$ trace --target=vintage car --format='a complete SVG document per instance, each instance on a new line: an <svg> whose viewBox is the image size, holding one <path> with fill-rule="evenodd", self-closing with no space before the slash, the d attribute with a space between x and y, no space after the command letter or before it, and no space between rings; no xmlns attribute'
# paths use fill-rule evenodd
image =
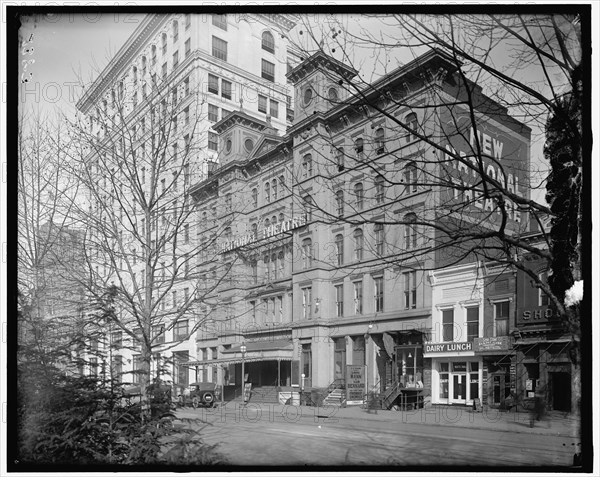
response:
<svg viewBox="0 0 600 477"><path fill-rule="evenodd" d="M214 383L208 382L202 383L192 383L189 387L189 393L187 392L179 395L179 403L183 406L190 404L195 408L202 406L207 407L213 407L217 399L217 387Z"/></svg>

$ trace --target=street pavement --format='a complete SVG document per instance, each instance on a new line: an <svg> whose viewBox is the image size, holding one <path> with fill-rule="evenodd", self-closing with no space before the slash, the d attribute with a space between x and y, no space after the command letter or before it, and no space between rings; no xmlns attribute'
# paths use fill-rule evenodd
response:
<svg viewBox="0 0 600 477"><path fill-rule="evenodd" d="M578 421L568 416L552 412L546 421L536 422L532 429L528 413L508 413L492 410L476 413L470 409L443 406L411 411L370 411L357 407L340 408L328 407L287 406L267 403L249 403L245 406L241 403L232 402L212 409L180 409L177 413L179 425L195 429L206 443L219 445L218 449L232 465L325 466L356 465L379 466L467 466L556 467L570 466L579 441Z"/></svg>

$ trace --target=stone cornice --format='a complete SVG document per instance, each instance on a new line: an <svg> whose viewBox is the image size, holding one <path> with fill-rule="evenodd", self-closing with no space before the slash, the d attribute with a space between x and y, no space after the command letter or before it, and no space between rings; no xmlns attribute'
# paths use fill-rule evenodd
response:
<svg viewBox="0 0 600 477"><path fill-rule="evenodd" d="M130 64L132 60L167 20L169 16L165 15L150 14L146 16L128 39L104 69L101 74L87 90L79 100L76 105L77 109L86 114L93 105L102 92L115 82L121 70Z"/></svg>
<svg viewBox="0 0 600 477"><path fill-rule="evenodd" d="M319 51L301 63L286 74L286 77L294 84L311 73L318 70L331 70L346 80L348 80L359 74L356 70L341 62L327 55L320 51Z"/></svg>

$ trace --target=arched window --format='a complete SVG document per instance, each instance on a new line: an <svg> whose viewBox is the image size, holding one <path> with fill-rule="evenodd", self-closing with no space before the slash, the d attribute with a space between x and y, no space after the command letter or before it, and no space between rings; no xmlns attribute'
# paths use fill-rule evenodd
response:
<svg viewBox="0 0 600 477"><path fill-rule="evenodd" d="M270 221L267 217L267 219L265 219L264 223L264 227L266 228L270 227Z"/></svg>
<svg viewBox="0 0 600 477"><path fill-rule="evenodd" d="M404 167L402 179L404 183L404 194L408 194L413 193L418 191L417 180L417 169L415 163L411 162Z"/></svg>
<svg viewBox="0 0 600 477"><path fill-rule="evenodd" d="M252 191L252 199L253 207L255 207L255 209L258 205L258 190L255 188L253 188Z"/></svg>
<svg viewBox="0 0 600 477"><path fill-rule="evenodd" d="M147 60L146 56L142 56L141 60L142 66L142 77L144 77L146 75L147 71Z"/></svg>
<svg viewBox="0 0 600 477"><path fill-rule="evenodd" d="M274 252L271 256L271 275L273 279L277 279L278 278L277 271L277 256Z"/></svg>
<svg viewBox="0 0 600 477"><path fill-rule="evenodd" d="M281 213L279 215L279 221L281 224L284 220L284 215L285 214Z"/></svg>
<svg viewBox="0 0 600 477"><path fill-rule="evenodd" d="M258 229L257 223L253 223L251 226L252 236L253 234L254 239L258 238L257 237L257 227Z"/></svg>
<svg viewBox="0 0 600 477"><path fill-rule="evenodd" d="M375 185L375 200L377 204L381 204L384 200L384 177L378 174L374 181Z"/></svg>
<svg viewBox="0 0 600 477"><path fill-rule="evenodd" d="M303 269L307 269L312 267L313 254L312 245L312 240L309 238L305 238L302 243L302 257Z"/></svg>
<svg viewBox="0 0 600 477"><path fill-rule="evenodd" d="M363 208L363 202L364 194L363 185L362 183L358 183L354 185L355 203L355 207L357 211L361 211Z"/></svg>
<svg viewBox="0 0 600 477"><path fill-rule="evenodd" d="M344 238L342 234L338 234L335 238L336 256L337 265L339 266L343 265L344 257Z"/></svg>
<svg viewBox="0 0 600 477"><path fill-rule="evenodd" d="M277 200L278 196L277 180L273 178L272 183L273 199L274 201Z"/></svg>
<svg viewBox="0 0 600 477"><path fill-rule="evenodd" d="M340 219L344 216L344 194L342 190L338 190L336 193L336 204L337 214Z"/></svg>
<svg viewBox="0 0 600 477"><path fill-rule="evenodd" d="M356 229L353 234L354 240L354 256L355 260L359 261L363 259L363 254L364 238L362 229Z"/></svg>
<svg viewBox="0 0 600 477"><path fill-rule="evenodd" d="M279 177L280 196L282 197L284 196L285 188L285 180L283 175Z"/></svg>
<svg viewBox="0 0 600 477"><path fill-rule="evenodd" d="M376 154L383 154L385 151L385 133L383 128L378 128L375 133L375 144Z"/></svg>
<svg viewBox="0 0 600 477"><path fill-rule="evenodd" d="M264 265L264 279L267 281L271 280L270 279L270 258L268 254L265 254L263 259Z"/></svg>
<svg viewBox="0 0 600 477"><path fill-rule="evenodd" d="M355 141L355 150L357 159L361 160L363 159L364 143L363 139L358 137Z"/></svg>
<svg viewBox="0 0 600 477"><path fill-rule="evenodd" d="M404 226L404 246L405 250L411 250L417 248L417 224L416 226L417 217L415 213L410 213L404 216L405 225Z"/></svg>
<svg viewBox="0 0 600 477"><path fill-rule="evenodd" d="M416 131L418 127L418 122L416 113L411 113L406 116L405 121L406 126L412 130ZM405 137L406 139L406 144L417 140L419 138L414 134L409 131L408 130Z"/></svg>
<svg viewBox="0 0 600 477"><path fill-rule="evenodd" d="M271 53L274 53L275 48L275 44L273 35L268 31L264 31L262 35L262 49Z"/></svg>
<svg viewBox="0 0 600 477"><path fill-rule="evenodd" d="M314 205L313 198L309 195L311 194L305 194L302 199L304 208L307 218L307 222L311 222L312 220L312 212Z"/></svg>
<svg viewBox="0 0 600 477"><path fill-rule="evenodd" d="M151 49L152 57L151 55L152 62L152 66L154 66L156 65L157 57L157 49L156 45L152 45Z"/></svg>
<svg viewBox="0 0 600 477"><path fill-rule="evenodd" d="M132 69L133 83L136 84L137 84L138 78L138 71L136 66L133 66Z"/></svg>
<svg viewBox="0 0 600 477"><path fill-rule="evenodd" d="M265 202L268 203L270 202L270 183L268 182L266 182L264 186L265 198Z"/></svg>
<svg viewBox="0 0 600 477"><path fill-rule="evenodd" d="M275 225L277 222L277 217L274 215L271 220L272 225Z"/></svg>
<svg viewBox="0 0 600 477"><path fill-rule="evenodd" d="M337 101L338 99L339 98L337 89L334 87L330 87L328 90L328 96L330 101L333 102Z"/></svg>
<svg viewBox="0 0 600 477"><path fill-rule="evenodd" d="M302 168L303 178L307 178L312 177L312 155L310 154L306 154L303 158L302 164Z"/></svg>
<svg viewBox="0 0 600 477"><path fill-rule="evenodd" d="M279 272L279 276L282 277L284 276L285 268L284 252L282 251L281 250L278 254Z"/></svg>
<svg viewBox="0 0 600 477"><path fill-rule="evenodd" d="M344 152L343 148L340 147L336 149L335 154L335 159L338 171L338 172L342 172L344 169Z"/></svg>

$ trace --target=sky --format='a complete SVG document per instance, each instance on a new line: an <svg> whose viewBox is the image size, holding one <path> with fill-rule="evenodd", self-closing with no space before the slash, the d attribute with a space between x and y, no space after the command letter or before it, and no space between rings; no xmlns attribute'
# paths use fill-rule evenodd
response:
<svg viewBox="0 0 600 477"><path fill-rule="evenodd" d="M125 42L139 24L144 14L104 13L83 15L63 13L55 15L39 15L23 18L21 31L23 42L32 41L23 45L23 49L34 48L33 52L22 57L36 61L28 64L24 72L22 62L20 78L30 80L22 85L21 92L25 107L39 108L47 114L52 114L56 107L62 112L74 112L76 100L81 93L81 88L77 86L80 75L87 84L103 68Z"/></svg>

